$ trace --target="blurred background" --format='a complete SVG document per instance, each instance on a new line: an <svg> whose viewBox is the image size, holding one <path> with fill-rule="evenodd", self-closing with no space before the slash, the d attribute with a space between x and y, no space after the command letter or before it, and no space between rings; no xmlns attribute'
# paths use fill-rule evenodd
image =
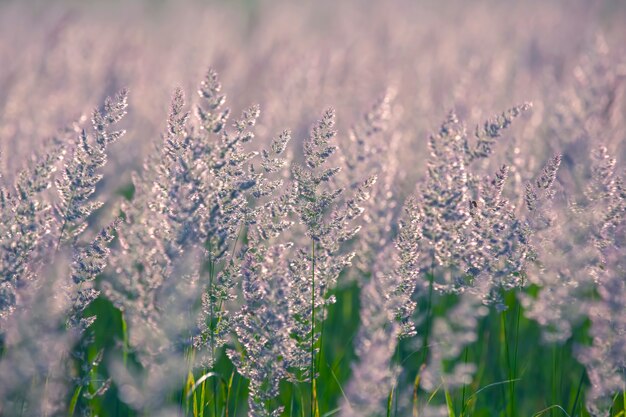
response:
<svg viewBox="0 0 626 417"><path fill-rule="evenodd" d="M140 167L144 154L160 139L173 89L181 85L193 102L197 84L210 65L219 72L230 106L236 115L249 104L261 104L260 137L267 139L284 128L291 128L299 139L328 105L337 110L340 133L345 131L389 87L397 91L393 116L393 129L412 150L401 152L401 159L418 168L428 135L452 108L470 124L527 100L535 104L531 123L518 133L535 153L558 147L557 141L573 142L574 137L537 140L536 129L549 129L549 115L579 90L584 72L575 72L591 54L599 55L590 71L624 71L620 55L625 37L626 3L621 1L564 0L560 1L329 1L301 2L246 0L233 1L0 1L0 142L3 155L1 172L9 178L43 141L71 129L103 99L123 87L130 88L130 110L126 125L130 135L115 145L109 169L121 174ZM606 73L595 82L610 82ZM129 176L117 176L116 181L127 181ZM611 84L617 97L623 92Z"/></svg>

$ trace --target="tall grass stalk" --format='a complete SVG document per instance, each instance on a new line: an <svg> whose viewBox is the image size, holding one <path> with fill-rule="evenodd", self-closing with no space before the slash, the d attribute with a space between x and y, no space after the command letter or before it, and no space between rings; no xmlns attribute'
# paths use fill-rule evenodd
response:
<svg viewBox="0 0 626 417"><path fill-rule="evenodd" d="M434 273L432 270L429 276L429 285L427 303L426 316L426 320L424 333L423 352L421 363L426 364L428 356L428 347L430 332L432 324L432 315L431 313L434 289Z"/></svg>
<svg viewBox="0 0 626 417"><path fill-rule="evenodd" d="M310 417L318 417L317 412L318 411L317 404L316 379L315 358L315 291L316 293L315 284L315 242L313 239L311 247L311 266L312 270L311 275L311 326L310 368L311 376L310 411Z"/></svg>
<svg viewBox="0 0 626 417"><path fill-rule="evenodd" d="M522 311L522 307L517 297L514 297L514 301L516 305L516 311L515 334L515 345L513 359L513 367L511 377L511 413L512 417L516 417L517 414L516 397L515 383L517 379L517 366L519 345L520 331L520 324ZM522 278L521 288L524 288L524 276Z"/></svg>

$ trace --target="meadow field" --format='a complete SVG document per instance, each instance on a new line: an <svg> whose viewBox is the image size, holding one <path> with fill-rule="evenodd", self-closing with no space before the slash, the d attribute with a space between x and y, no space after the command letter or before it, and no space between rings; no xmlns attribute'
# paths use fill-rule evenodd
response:
<svg viewBox="0 0 626 417"><path fill-rule="evenodd" d="M0 417L404 417L626 417L626 2L615 0L436 0L37 1L0 0Z"/></svg>

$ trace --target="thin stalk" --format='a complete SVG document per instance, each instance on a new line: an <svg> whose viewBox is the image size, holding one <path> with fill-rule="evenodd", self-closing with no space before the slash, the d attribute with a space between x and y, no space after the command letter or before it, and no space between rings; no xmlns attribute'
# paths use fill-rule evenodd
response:
<svg viewBox="0 0 626 417"><path fill-rule="evenodd" d="M124 313L122 311L121 319L123 338L123 364L125 369L127 366L127 361L129 349L129 339L128 328L127 323L125 319Z"/></svg>
<svg viewBox="0 0 626 417"><path fill-rule="evenodd" d="M232 388L233 379L234 379L236 372L234 368L228 383L227 390L225 406L225 417L229 417L229 405Z"/></svg>
<svg viewBox="0 0 626 417"><path fill-rule="evenodd" d="M235 400L233 416L237 416L237 411L239 402L241 383L241 377L238 376L237 379L237 386L235 396Z"/></svg>
<svg viewBox="0 0 626 417"><path fill-rule="evenodd" d="M313 239L312 244L312 275L311 298L311 318L312 322L311 329L311 349L310 353L311 367L311 387L310 402L311 400L310 409L311 417L316 417L315 413L316 409L315 404L316 396L315 392L316 388L315 367L315 351L314 347L315 335L315 242Z"/></svg>
<svg viewBox="0 0 626 417"><path fill-rule="evenodd" d="M391 417L391 410L394 397L394 392L395 386L393 386L388 398L387 404L386 417Z"/></svg>
<svg viewBox="0 0 626 417"><path fill-rule="evenodd" d="M462 389L461 406L461 410L460 417L464 416L465 408L466 385L467 384L464 384ZM468 346L466 346L464 350L464 364L467 365L468 361Z"/></svg>
<svg viewBox="0 0 626 417"><path fill-rule="evenodd" d="M82 390L82 386L78 386L75 390L70 402L68 414L68 417L72 417L74 416L75 410L79 397L80 394Z"/></svg>
<svg viewBox="0 0 626 417"><path fill-rule="evenodd" d="M431 315L432 304L433 290L434 272L434 268L433 268L430 275L429 280L429 292L427 304L426 319L426 326L424 338L424 342L422 363L425 365L428 353L428 348L429 336L432 318Z"/></svg>
<svg viewBox="0 0 626 417"><path fill-rule="evenodd" d="M554 404L558 403L556 401L557 394L556 393L557 387L556 389L557 369L557 348L556 345L553 349L552 366L552 385L551 389L552 403ZM554 410L550 410L550 415L554 417Z"/></svg>
<svg viewBox="0 0 626 417"><path fill-rule="evenodd" d="M401 363L400 356L400 345L399 340L396 344L396 363ZM394 400L394 416L398 416L398 396L397 394ZM398 377L394 382L394 387L398 388L397 387L398 381Z"/></svg>
<svg viewBox="0 0 626 417"><path fill-rule="evenodd" d="M209 303L209 322L210 338L211 358L213 362L213 366L215 366L215 343L213 322L214 320L213 295L214 263L212 258L211 247L211 243L210 238L208 243L209 247ZM218 417L217 392L217 382L215 377L212 383L213 399L214 407L213 405L214 417Z"/></svg>
<svg viewBox="0 0 626 417"><path fill-rule="evenodd" d="M504 338L505 351L506 363L508 371L509 380L513 379L512 378L512 366L511 362L509 345L509 341L506 323L506 312L502 312L501 317L502 318L501 322ZM513 395L513 391L511 387L509 393L512 399ZM510 414L511 416L513 412L511 408ZM512 402L508 403L512 406ZM511 385L509 383L509 388Z"/></svg>
<svg viewBox="0 0 626 417"><path fill-rule="evenodd" d="M189 415L190 410L193 408L192 416L197 417L197 396L194 388L195 382L193 370L190 364L181 397L177 399L179 406L183 411L185 416ZM185 352L185 358L189 363L189 358Z"/></svg>
<svg viewBox="0 0 626 417"><path fill-rule="evenodd" d="M559 368L560 369L559 384L558 388L559 396L561 396L563 392L563 387L565 379L565 370L563 364L564 363L565 363L566 354L565 345L562 345L560 349L560 353Z"/></svg>
<svg viewBox="0 0 626 417"><path fill-rule="evenodd" d="M444 391L446 402L448 414L448 417L455 417L454 407L450 392L445 382L442 377L442 383Z"/></svg>
<svg viewBox="0 0 626 417"><path fill-rule="evenodd" d="M581 392L584 379L585 375L585 371L583 370L581 374L581 375L577 389L576 395L574 401L574 402L570 411L570 415L573 416L577 408ZM626 408L626 402L625 403L625 410ZM626 400L626 396L625 399Z"/></svg>
<svg viewBox="0 0 626 417"><path fill-rule="evenodd" d="M519 335L521 315L521 304L515 296L514 300L515 300L517 309L516 314L516 328L515 343L513 361L513 366L511 380L511 391L512 417L516 417L515 391L515 382L517 378L517 362L519 342ZM521 287L522 289L524 286L524 276L522 276Z"/></svg>
<svg viewBox="0 0 626 417"><path fill-rule="evenodd" d="M467 398L466 404L463 405L464 409L463 414L472 415L475 411L477 402L475 396L478 391L487 369L490 368L489 364L490 346L493 346L490 342L493 333L490 329L489 320L484 320L481 324L479 333L483 341L483 344L479 354L480 359L477 358L478 368L472 386L472 390L474 393Z"/></svg>
<svg viewBox="0 0 626 417"><path fill-rule="evenodd" d="M426 365L422 365L418 372L414 381L413 394L413 416L411 417L419 417L418 400L418 393L419 385L421 377L421 373Z"/></svg>
<svg viewBox="0 0 626 417"><path fill-rule="evenodd" d="M322 368L321 364L322 358L323 338L324 338L325 316L325 311L323 307L322 309L321 328L319 342L319 353L317 357L317 368L315 369L321 370ZM324 294L324 299L326 298Z"/></svg>
<svg viewBox="0 0 626 417"><path fill-rule="evenodd" d="M203 381L201 388L200 402L199 417L204 417L205 404L206 386L206 381Z"/></svg>

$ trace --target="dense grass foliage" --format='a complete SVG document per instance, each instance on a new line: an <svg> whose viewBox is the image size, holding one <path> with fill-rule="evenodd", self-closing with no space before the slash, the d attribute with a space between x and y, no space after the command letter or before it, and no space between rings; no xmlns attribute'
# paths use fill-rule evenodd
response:
<svg viewBox="0 0 626 417"><path fill-rule="evenodd" d="M189 2L50 4L7 2L0 5L0 296L0 416L166 416L205 417L542 416L626 417L626 190L623 162L626 152L626 61L622 43L626 10L620 2L394 2L247 2L228 4ZM96 109L78 115L90 102Z"/></svg>

